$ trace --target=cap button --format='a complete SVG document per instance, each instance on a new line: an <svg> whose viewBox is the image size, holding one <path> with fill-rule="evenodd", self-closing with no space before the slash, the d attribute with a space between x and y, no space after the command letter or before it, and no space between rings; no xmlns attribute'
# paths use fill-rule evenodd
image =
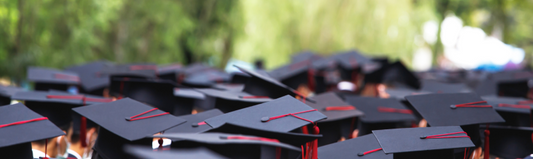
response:
<svg viewBox="0 0 533 159"><path fill-rule="evenodd" d="M199 126L198 123L194 123L193 122L192 127L198 127Z"/></svg>
<svg viewBox="0 0 533 159"><path fill-rule="evenodd" d="M262 117L261 120L262 122L266 122L269 121L270 118L268 117Z"/></svg>
<svg viewBox="0 0 533 159"><path fill-rule="evenodd" d="M127 117L124 119L127 121L131 121L131 118Z"/></svg>
<svg viewBox="0 0 533 159"><path fill-rule="evenodd" d="M426 136L421 136L420 139L426 139L428 137Z"/></svg>
<svg viewBox="0 0 533 159"><path fill-rule="evenodd" d="M364 153L358 153L358 156L364 156Z"/></svg>
<svg viewBox="0 0 533 159"><path fill-rule="evenodd" d="M227 136L219 136L220 139L227 139Z"/></svg>
<svg viewBox="0 0 533 159"><path fill-rule="evenodd" d="M456 107L456 105L450 105L450 108L455 109Z"/></svg>

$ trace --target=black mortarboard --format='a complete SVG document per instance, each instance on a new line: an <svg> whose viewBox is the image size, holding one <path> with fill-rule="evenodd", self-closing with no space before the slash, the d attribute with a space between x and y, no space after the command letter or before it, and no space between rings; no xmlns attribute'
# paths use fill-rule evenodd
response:
<svg viewBox="0 0 533 159"><path fill-rule="evenodd" d="M211 128L209 125L205 124L199 124L197 123L201 123L207 119L220 115L224 114L224 113L217 109L213 109L206 111L195 114L194 114L179 116L178 117L183 119L187 121L186 122L177 126L171 128L165 131L165 133L201 133L210 130Z"/></svg>
<svg viewBox="0 0 533 159"><path fill-rule="evenodd" d="M245 85L243 84L224 83L218 83L220 84L215 84L211 87L216 89L223 90L237 92L242 92L244 88Z"/></svg>
<svg viewBox="0 0 533 159"><path fill-rule="evenodd" d="M384 91L388 94L389 94L390 98L399 99L397 100L405 101L405 96L416 95L424 94L428 94L431 92L426 91L422 91L406 88L388 88Z"/></svg>
<svg viewBox="0 0 533 159"><path fill-rule="evenodd" d="M15 94L19 92L21 92L26 91L23 89L18 87L12 86L8 86L0 85L0 105L7 105L11 104L11 97Z"/></svg>
<svg viewBox="0 0 533 159"><path fill-rule="evenodd" d="M498 93L497 84L494 80L488 79L482 81L476 86L475 91L476 93L481 96L492 95L497 95Z"/></svg>
<svg viewBox="0 0 533 159"><path fill-rule="evenodd" d="M248 82L246 83L243 91L257 96L267 96L271 98L278 98L287 95L296 96L298 95L296 91L289 87L276 80L271 77L252 71L236 66L235 66L243 72L252 76Z"/></svg>
<svg viewBox="0 0 533 159"><path fill-rule="evenodd" d="M386 154L381 150L381 147L377 140L373 134L366 135L336 143L331 144L319 147L318 150L318 157L322 159L351 159L355 158L368 159L393 159L393 154Z"/></svg>
<svg viewBox="0 0 533 159"><path fill-rule="evenodd" d="M531 140L533 132L533 128L527 127L516 127L494 126L491 125L489 128L490 132L490 154L500 157L508 159L521 158L533 154L533 144Z"/></svg>
<svg viewBox="0 0 533 159"><path fill-rule="evenodd" d="M251 77L247 74L239 72L234 72L230 74L230 82L228 83L237 84L245 84Z"/></svg>
<svg viewBox="0 0 533 159"><path fill-rule="evenodd" d="M62 99L54 98L49 98L46 96L53 95L64 96L68 95L69 96L73 94L65 93L42 91L29 91L27 92L19 92L12 96L12 100L22 100L27 107L41 115L46 117L57 126L63 129L63 130L67 130L72 120L71 109L75 107L82 106L83 104L81 100Z"/></svg>
<svg viewBox="0 0 533 159"><path fill-rule="evenodd" d="M141 146L136 146L127 145L124 150L129 154L128 158L141 159L173 159L177 158L190 159L196 158L201 159L223 159L227 158L204 147L192 148L175 149L165 150L161 151L152 149L151 147Z"/></svg>
<svg viewBox="0 0 533 159"><path fill-rule="evenodd" d="M368 97L348 96L346 98L346 102L355 106L359 110L366 114L360 118L358 126L359 130L359 135L365 135L371 133L372 130L387 129L402 127L402 124L406 123L410 123L416 120L415 115L414 117L413 112L404 105L395 99L384 99L380 98Z"/></svg>
<svg viewBox="0 0 533 159"><path fill-rule="evenodd" d="M96 95L103 95L103 90L107 87L109 86L109 77L106 75L100 73L101 70L107 67L112 65L112 63L105 61L97 61L85 64L68 68L65 70L74 72L78 74L80 78L81 87L80 92Z"/></svg>
<svg viewBox="0 0 533 159"><path fill-rule="evenodd" d="M484 96L483 99L489 104L493 106L493 107L505 121L505 125L512 126L519 126L528 127L532 126L533 122L532 120L531 113L532 106L528 104L522 104L522 102L527 102L528 100L523 98L509 97Z"/></svg>
<svg viewBox="0 0 533 159"><path fill-rule="evenodd" d="M187 86L194 87L200 87L204 88L206 87L210 87L215 84L229 81L230 77L230 75L224 72L216 70L212 69L214 70L208 70L192 73L187 75L183 81L183 84Z"/></svg>
<svg viewBox="0 0 533 159"><path fill-rule="evenodd" d="M312 89L314 88L315 76L312 63L312 60L308 59L310 60L305 60L294 63L288 64L280 67L270 72L269 74L277 80L293 89L297 89L300 85L304 84L308 86L308 87Z"/></svg>
<svg viewBox="0 0 533 159"><path fill-rule="evenodd" d="M303 126L310 124L309 120L314 122L326 118L326 116L305 104L289 96L285 96L268 102L245 108L221 115L205 120L205 122L215 129L227 123L239 126L261 130L284 132L288 132ZM288 115L292 113L300 118Z"/></svg>
<svg viewBox="0 0 533 159"><path fill-rule="evenodd" d="M2 158L33 159L32 152L31 142L39 140L47 139L62 135L64 135L63 131L55 126L53 123L40 115L32 111L22 104L18 103L12 105L0 106L0 135L2 139L0 141L0 153Z"/></svg>
<svg viewBox="0 0 533 159"><path fill-rule="evenodd" d="M157 68L157 74L160 79L164 79L173 81L174 82L178 82L179 78L180 78L181 72L183 69L182 65L180 64L171 64L169 65L161 66Z"/></svg>
<svg viewBox="0 0 533 159"><path fill-rule="evenodd" d="M321 56L310 51L303 51L292 55L291 58L291 63L307 60L314 60L322 58Z"/></svg>
<svg viewBox="0 0 533 159"><path fill-rule="evenodd" d="M529 97L527 95L530 90L530 86L533 81L533 72L532 72L528 70L520 70L516 71L505 71L492 74L489 78L492 80L494 80L497 84L498 95L501 96L520 97L527 98Z"/></svg>
<svg viewBox="0 0 533 159"><path fill-rule="evenodd" d="M408 69L407 68L401 61L397 61L397 62L390 64L387 68L383 75L383 83L390 84L398 83L403 84L415 89L419 89L420 87L420 82L418 78L415 74Z"/></svg>
<svg viewBox="0 0 533 159"><path fill-rule="evenodd" d="M499 116L497 112L477 95L474 93L444 93L440 94L430 94L409 96L405 97L411 104L427 121L429 126L461 126L468 134L476 145L480 145L481 141L477 130L478 124L504 122L503 118Z"/></svg>
<svg viewBox="0 0 533 159"><path fill-rule="evenodd" d="M167 112L174 112L174 100L175 102L174 89L175 85L171 81L158 79L147 79L133 78L129 78L114 77L112 80L112 88L116 88L116 85L118 85L119 89L112 89L114 93L112 93L120 98L128 97L155 107Z"/></svg>
<svg viewBox="0 0 533 159"><path fill-rule="evenodd" d="M318 122L318 126L322 128L320 133L324 136L317 141L319 146L336 142L343 136L350 139L352 131L357 127L355 118L364 114L354 106L348 104L341 99L333 92L327 93L321 94L311 97L312 100L316 101L315 103L309 102L305 103L309 106L316 109L328 117L326 119Z"/></svg>
<svg viewBox="0 0 533 159"><path fill-rule="evenodd" d="M474 147L474 145L464 131L458 126L447 126L443 127L435 127L413 128L390 129L386 130L376 130L372 132L380 144L383 151L388 154L393 153L395 159L431 158L434 159L454 159L454 149Z"/></svg>
<svg viewBox="0 0 533 159"><path fill-rule="evenodd" d="M229 112L248 107L254 105L270 101L273 100L268 97L260 96L255 96L244 92L226 91L214 89L196 89L197 91L202 93L209 97L214 98L215 102L213 102L215 108L217 108L226 113Z"/></svg>
<svg viewBox="0 0 533 159"><path fill-rule="evenodd" d="M98 156L105 158L124 158L124 154L122 148L124 144L138 142L149 145L151 141L139 140L165 130L185 122L183 119L176 117L165 112L128 98L126 98L109 103L97 104L75 108L72 110L101 126L97 140L94 149L98 154Z"/></svg>
<svg viewBox="0 0 533 159"><path fill-rule="evenodd" d="M105 75L112 77L119 77L140 78L157 78L157 66L154 64L125 64L121 65L109 65L103 68L100 72L100 74Z"/></svg>
<svg viewBox="0 0 533 159"><path fill-rule="evenodd" d="M162 137L171 139L173 142L171 146L173 148L183 148L206 147L211 150L230 158L260 158L262 159L286 156L287 151L300 152L300 148L284 143L276 139L260 137L248 135L242 135L223 133L213 133L175 133L171 134L167 133L160 135L152 136L155 137ZM276 150L277 148L281 149Z"/></svg>
<svg viewBox="0 0 533 159"><path fill-rule="evenodd" d="M27 75L29 81L35 82L34 90L39 90L46 91L52 89L66 91L68 90L70 86L80 85L80 79L78 75L74 72L62 71L53 69L36 67L29 67Z"/></svg>
<svg viewBox="0 0 533 159"><path fill-rule="evenodd" d="M175 100L174 105L174 111L170 113L174 115L184 115L191 114L194 106L197 104L201 104L201 101L205 100L205 95L193 89L189 88L175 88L174 91Z"/></svg>
<svg viewBox="0 0 533 159"><path fill-rule="evenodd" d="M353 75L355 73L357 74L362 73L361 70L362 67L367 64L372 63L372 61L368 58L362 55L359 51L355 50L350 50L333 55L329 58L334 58L337 63L341 74L341 78L344 80L351 80L354 78Z"/></svg>
<svg viewBox="0 0 533 159"><path fill-rule="evenodd" d="M471 91L466 84L462 83L447 83L431 80L423 80L421 90L435 93L462 93L471 92Z"/></svg>

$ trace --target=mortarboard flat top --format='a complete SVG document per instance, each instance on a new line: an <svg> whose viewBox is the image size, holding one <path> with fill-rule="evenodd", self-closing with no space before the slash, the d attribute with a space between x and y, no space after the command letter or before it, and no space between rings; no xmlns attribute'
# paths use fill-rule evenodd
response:
<svg viewBox="0 0 533 159"><path fill-rule="evenodd" d="M487 96L483 96L482 99L486 101L487 101L488 104L492 105L495 110L498 111L508 112L512 113L525 114L529 115L531 113L531 109L533 109L533 107L529 104L520 104L520 102L524 102L529 100L524 98L512 97L505 97Z"/></svg>
<svg viewBox="0 0 533 159"><path fill-rule="evenodd" d="M22 92L26 91L24 89L19 87L11 86L0 85L0 96L6 97L10 97L14 95L19 92Z"/></svg>
<svg viewBox="0 0 533 159"><path fill-rule="evenodd" d="M321 56L310 51L303 51L292 55L291 58L291 63L293 63L306 60L315 60L323 58Z"/></svg>
<svg viewBox="0 0 533 159"><path fill-rule="evenodd" d="M273 100L267 97L258 97L245 92L223 91L224 90L211 89L207 88L205 89L195 89L195 90L204 94L208 96L222 99L227 100L244 102L253 103L258 103L256 104L267 102Z"/></svg>
<svg viewBox="0 0 533 159"><path fill-rule="evenodd" d="M142 159L172 159L179 158L190 159L194 158L203 159L223 159L227 158L206 148L201 147L197 148L172 149L168 150L160 151L155 151L152 148L143 146L138 146L127 145L124 150L129 153L132 157Z"/></svg>
<svg viewBox="0 0 533 159"><path fill-rule="evenodd" d="M431 80L423 80L421 90L435 93L462 93L471 92L471 91L466 84L462 83L447 83Z"/></svg>
<svg viewBox="0 0 533 159"><path fill-rule="evenodd" d="M360 118L362 122L367 123L377 123L394 122L411 121L415 121L416 119L412 112L405 106L395 99L385 99L372 97L368 97L348 96L346 98L346 102L354 106L361 111L366 114Z"/></svg>
<svg viewBox="0 0 533 159"><path fill-rule="evenodd" d="M282 117L270 120L268 119L278 116L301 112L297 116L301 118L315 122L326 118L326 116L305 104L289 96L285 96L268 102L245 108L205 120L205 122L215 129L227 123L233 124L239 126L262 130L266 130L283 132L287 132L306 125L310 124L309 122L289 115L289 116ZM310 112L303 112L308 111Z"/></svg>
<svg viewBox="0 0 533 159"><path fill-rule="evenodd" d="M26 143L38 140L46 139L62 135L64 135L63 131L57 127L51 122L48 120L38 120L32 122L4 127L0 128L0 148L6 147L19 144ZM19 103L11 105L0 106L0 125L29 120L35 119L42 118L42 116L32 111L23 104Z"/></svg>
<svg viewBox="0 0 533 159"><path fill-rule="evenodd" d="M407 85L415 89L419 89L421 84L417 76L404 65L401 61L397 61L387 66L386 70L383 75L383 83L399 83Z"/></svg>
<svg viewBox="0 0 533 159"><path fill-rule="evenodd" d="M248 81L243 90L243 91L254 95L263 96L268 96L271 98L278 98L288 94L289 95L293 96L297 96L298 95L295 90L289 87L269 76L252 71L236 66L234 67L236 67L243 72L248 74L252 76L252 78Z"/></svg>
<svg viewBox="0 0 533 159"><path fill-rule="evenodd" d="M288 144L282 143L277 140L273 139L259 140L253 138L259 138L259 137L247 135L242 135L222 133L214 133L211 132L207 133L168 133L152 136L157 138L159 137L168 138L174 141L190 141L202 143L207 144L213 144L217 145L224 144L235 144L258 145L262 145L283 148L296 151L300 151L300 149L294 146ZM232 139L232 137L240 137L240 139Z"/></svg>
<svg viewBox="0 0 533 159"><path fill-rule="evenodd" d="M129 121L126 118L132 117L151 110L154 108L131 99L126 98L109 103L97 104L75 108L73 110L111 132L127 140L132 141L144 138L144 137L149 136L185 122L186 121L182 119L169 114L152 117L149 116L166 113L160 110L154 110L143 115L138 116L138 118L145 117L151 117L146 119L133 120Z"/></svg>
<svg viewBox="0 0 533 159"><path fill-rule="evenodd" d="M340 99L335 93L332 92L328 93L320 94L312 97L310 98L316 102L312 103L314 102L307 102L305 103L311 107L316 109L322 113L327 116L327 119L319 121L320 122L325 122L336 121L349 118L360 116L364 115L364 113L356 108L356 107L349 104ZM343 108L354 108L352 109L343 110ZM334 108L340 108L341 110L334 110Z"/></svg>
<svg viewBox="0 0 533 159"><path fill-rule="evenodd" d="M413 95L428 94L431 92L421 91L419 91L407 88L398 88L390 89L388 88L384 91L389 94L391 98L397 99L400 100L405 100L405 96Z"/></svg>
<svg viewBox="0 0 533 159"><path fill-rule="evenodd" d="M356 50L351 50L345 52L333 55L333 56L343 68L348 69L352 69L362 64L372 62L369 58L366 57L361 54Z"/></svg>
<svg viewBox="0 0 533 159"><path fill-rule="evenodd" d="M221 90L224 90L238 92L242 92L244 88L244 84L240 84L226 83L222 83L218 84L215 84L211 87L213 88Z"/></svg>
<svg viewBox="0 0 533 159"><path fill-rule="evenodd" d="M311 68L312 68L312 61L310 60L302 60L300 61L295 63L291 63L280 67L269 72L270 75L276 79L280 81L282 81L290 78L300 74L302 73L306 73L307 75L307 70Z"/></svg>
<svg viewBox="0 0 533 159"><path fill-rule="evenodd" d="M183 84L198 87L210 87L215 84L218 83L225 82L229 81L230 75L224 72L223 72L216 70L206 70L208 71L197 72L189 74L184 78Z"/></svg>
<svg viewBox="0 0 533 159"><path fill-rule="evenodd" d="M157 68L158 75L162 75L176 73L178 71L182 70L182 68L183 68L181 64L171 64L169 65L161 66Z"/></svg>
<svg viewBox="0 0 533 159"><path fill-rule="evenodd" d="M197 91L191 88L175 88L174 91L174 96L179 97L187 98L198 99L204 99L205 97L205 95L204 94Z"/></svg>
<svg viewBox="0 0 533 159"><path fill-rule="evenodd" d="M100 72L100 74L105 75L113 76L130 77L152 78L157 78L157 66L154 64L125 64L121 65L105 66Z"/></svg>
<svg viewBox="0 0 533 159"><path fill-rule="evenodd" d="M28 70L27 76L29 81L46 83L61 84L65 84L69 85L70 84L75 85L80 83L80 80L79 75L73 72L63 71L52 69L36 67L29 67Z"/></svg>
<svg viewBox="0 0 533 159"><path fill-rule="evenodd" d="M483 101L479 96L474 93L444 93L440 94L430 94L409 96L405 97L409 102L427 121L430 126L458 126L474 124L505 122L504 119L491 107L457 107L456 105L466 104L473 102L481 102ZM488 105L485 103L481 103L479 104L472 104L475 105Z"/></svg>
<svg viewBox="0 0 533 159"><path fill-rule="evenodd" d="M456 132L465 132L458 126L446 126L444 127L435 127L413 128L387 129L389 130L374 130L373 133L376 138L383 149L384 153L399 153L414 152L436 150L450 149L461 148L474 147L474 145L470 139L465 133L459 133ZM457 133L455 134L445 135L442 137L459 136L463 136L465 137L447 138L429 138L433 135L440 135L447 134L450 133Z"/></svg>
<svg viewBox="0 0 533 159"><path fill-rule="evenodd" d="M25 92L19 92L12 96L12 99L17 100L22 100L28 102L51 103L58 103L67 104L75 106L81 106L86 104L90 104L105 103L110 101L111 99L94 96L88 95L75 95L70 93L58 91L29 91ZM84 104L83 98L91 98L86 100Z"/></svg>
<svg viewBox="0 0 533 159"><path fill-rule="evenodd" d="M178 117L183 119L187 121L186 122L182 124L178 125L167 130L165 130L165 133L199 133L207 131L211 129L212 129L209 125L205 124L204 125L198 124L206 120L206 119L210 118L224 114L224 113L217 109L213 109L206 111L195 114L194 114L179 116Z"/></svg>
<svg viewBox="0 0 533 159"><path fill-rule="evenodd" d="M81 85L85 91L91 91L102 88L107 87L109 84L109 80L108 76L100 74L99 72L106 67L113 65L109 62L105 61L97 61L93 62L68 68L65 70L74 72L78 74L80 78Z"/></svg>
<svg viewBox="0 0 533 159"><path fill-rule="evenodd" d="M318 157L325 159L351 159L355 158L368 159L393 159L393 154L385 154L382 150L370 153L360 156L357 154L377 149L382 148L373 134L367 134L369 135L360 136L356 138L343 141L319 147L318 150Z"/></svg>

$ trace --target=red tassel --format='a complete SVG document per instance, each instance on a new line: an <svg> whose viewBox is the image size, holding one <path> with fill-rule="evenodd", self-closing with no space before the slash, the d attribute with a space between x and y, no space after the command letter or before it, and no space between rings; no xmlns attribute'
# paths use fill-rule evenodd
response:
<svg viewBox="0 0 533 159"><path fill-rule="evenodd" d="M164 140L161 138L158 139L159 147L157 148L162 149L163 147Z"/></svg>
<svg viewBox="0 0 533 159"><path fill-rule="evenodd" d="M48 139L46 139L45 142L45 153L44 151L45 154L43 158L44 159L49 159L47 156L47 149Z"/></svg>
<svg viewBox="0 0 533 159"><path fill-rule="evenodd" d="M490 141L489 143L490 139L489 141L490 137L489 138L490 134L490 130L488 129L488 125L487 123L487 127L484 131L485 139L485 144L484 159L489 159L490 151Z"/></svg>
<svg viewBox="0 0 533 159"><path fill-rule="evenodd" d="M81 117L80 128L80 139L82 147L87 147L87 142L86 138L87 132L86 134L87 130L86 132L87 125L86 122L87 124L87 119L85 117Z"/></svg>
<svg viewBox="0 0 533 159"><path fill-rule="evenodd" d="M308 79L308 87L312 92L316 92L315 91L316 86L314 76L315 78L315 73L314 69L311 68L311 65L310 68L308 70L308 74L307 79L308 77L307 81Z"/></svg>

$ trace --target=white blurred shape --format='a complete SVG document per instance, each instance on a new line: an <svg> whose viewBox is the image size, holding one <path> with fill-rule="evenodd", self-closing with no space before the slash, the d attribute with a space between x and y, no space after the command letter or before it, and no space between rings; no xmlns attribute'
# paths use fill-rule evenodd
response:
<svg viewBox="0 0 533 159"><path fill-rule="evenodd" d="M426 22L423 25L423 37L425 41L429 44L435 44L437 40L438 26L438 22L431 20Z"/></svg>
<svg viewBox="0 0 533 159"><path fill-rule="evenodd" d="M413 69L417 71L425 71L430 69L432 64L432 52L430 48L426 47L422 47L418 49L417 49L413 57Z"/></svg>
<svg viewBox="0 0 533 159"><path fill-rule="evenodd" d="M350 82L344 81L342 81L338 83L337 86L339 90L350 91L355 91L356 89L356 85Z"/></svg>
<svg viewBox="0 0 533 159"><path fill-rule="evenodd" d="M453 47L456 43L460 32L463 26L463 24L462 20L457 17L453 15L449 16L444 19L441 25L441 31L440 35L442 44L446 47Z"/></svg>

